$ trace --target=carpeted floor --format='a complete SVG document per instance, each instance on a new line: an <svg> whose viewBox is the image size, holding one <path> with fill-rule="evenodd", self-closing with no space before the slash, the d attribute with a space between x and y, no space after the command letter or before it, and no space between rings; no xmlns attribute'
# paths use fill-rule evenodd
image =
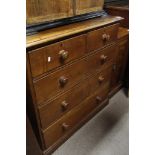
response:
<svg viewBox="0 0 155 155"><path fill-rule="evenodd" d="M52 154L54 155L129 155L129 117L128 119L129 113L128 114L129 105L129 101L125 94L123 90L120 90L115 96L114 95L110 101L110 102L109 106L108 106L99 113L92 119L79 130L67 141L57 150Z"/></svg>

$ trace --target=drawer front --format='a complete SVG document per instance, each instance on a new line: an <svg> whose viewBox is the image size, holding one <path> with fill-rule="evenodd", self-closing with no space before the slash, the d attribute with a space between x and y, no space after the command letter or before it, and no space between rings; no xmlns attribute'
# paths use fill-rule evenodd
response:
<svg viewBox="0 0 155 155"><path fill-rule="evenodd" d="M104 86L93 95L85 100L84 102L75 108L60 119L47 129L43 131L43 135L46 147L47 148L54 144L58 139L62 137L67 133L74 127L92 111L104 101L108 94L109 88L109 82L106 82Z"/></svg>
<svg viewBox="0 0 155 155"><path fill-rule="evenodd" d="M82 102L85 98L94 93L97 89L101 87L110 79L111 73L112 65L111 65L106 68L102 70L103 71L97 73L91 77L81 81L79 84L79 85L74 86L72 89L51 101L51 102L43 107L39 108L40 118L42 126L42 128L46 128L54 121L62 116L69 111L74 107Z"/></svg>
<svg viewBox="0 0 155 155"><path fill-rule="evenodd" d="M70 90L64 94L61 95L57 97L48 104L43 107L39 108L40 117L41 123L43 129L48 127L51 123L57 119L58 119L70 110L75 106L82 102L87 96L88 98L89 92L88 85L88 81L83 81L83 83L74 87Z"/></svg>
<svg viewBox="0 0 155 155"><path fill-rule="evenodd" d="M93 70L100 69L103 67L109 66L108 65L113 63L115 57L116 51L117 53L116 49L116 45L111 45L113 46L110 46L106 48L100 50L96 53L88 58L87 61L88 61L87 66L87 71L88 73L92 73L95 71Z"/></svg>
<svg viewBox="0 0 155 155"><path fill-rule="evenodd" d="M87 68L86 67L86 61L82 60L68 66L66 66L55 72L39 80L34 82L34 86L36 94L37 103L41 105L44 102L48 100L53 98L60 93L62 93L72 87L83 78L84 78L84 74Z"/></svg>
<svg viewBox="0 0 155 155"><path fill-rule="evenodd" d="M117 36L119 24L113 24L115 25L107 26L107 27L92 31L87 34L87 46L88 52L96 50L101 48L108 44L110 44L112 42L117 40Z"/></svg>
<svg viewBox="0 0 155 155"><path fill-rule="evenodd" d="M93 74L97 71L95 70L102 69L107 64L111 63L114 56L112 55L115 55L115 45L112 46L98 52L93 55L89 56L88 57L87 59L83 59L70 65L63 68L49 75L34 83L34 87L36 92L37 103L40 105L44 102L48 100L53 98L56 95L63 92L72 87L76 84L81 80L86 77L87 74ZM104 56L105 58L105 60L103 60Z"/></svg>
<svg viewBox="0 0 155 155"><path fill-rule="evenodd" d="M80 36L69 39L47 46L46 47L35 50L30 53L29 54L30 61L31 67L32 76L35 77L53 69L57 67L62 66L67 63L77 58L79 58L85 54L86 50L86 38L85 34Z"/></svg>
<svg viewBox="0 0 155 155"><path fill-rule="evenodd" d="M101 69L109 64L111 64L113 59L113 55L115 52L115 45L111 46L94 54L86 58L72 64L73 65L66 66L63 68L53 73L34 83L34 87L36 92L37 103L41 105L43 102L53 98L54 96L59 94L74 86L74 85L78 83L89 74L95 73L97 69L98 70Z"/></svg>

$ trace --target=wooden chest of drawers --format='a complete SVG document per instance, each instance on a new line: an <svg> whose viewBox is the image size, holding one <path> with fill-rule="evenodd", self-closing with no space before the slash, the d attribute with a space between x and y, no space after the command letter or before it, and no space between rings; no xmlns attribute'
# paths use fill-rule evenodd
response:
<svg viewBox="0 0 155 155"><path fill-rule="evenodd" d="M111 81L113 70L113 66L116 60L116 56L118 52L118 38L119 22L122 18L110 17L105 18L101 18L70 25L61 28L56 28L51 31L55 31L55 36L50 32L51 30L27 37L27 95L28 99L27 108L28 113L41 148L44 154L49 154L52 152L86 122L100 110L108 104L109 93L111 89ZM61 30L61 35L58 36ZM121 56L119 61L122 61Z"/></svg>

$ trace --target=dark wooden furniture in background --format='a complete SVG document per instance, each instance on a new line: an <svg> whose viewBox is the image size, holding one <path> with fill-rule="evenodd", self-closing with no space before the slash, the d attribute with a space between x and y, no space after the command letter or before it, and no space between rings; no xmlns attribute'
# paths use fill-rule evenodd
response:
<svg viewBox="0 0 155 155"><path fill-rule="evenodd" d="M121 27L119 28L118 37L118 42L117 53L114 61L112 74L111 85L111 92L108 94L111 96L115 94L120 88L124 83L125 74L127 66L129 54L129 34L128 29Z"/></svg>
<svg viewBox="0 0 155 155"><path fill-rule="evenodd" d="M129 4L127 0L114 0L114 1L107 3L106 2L104 8L109 15L118 16L120 16L124 18L125 19L120 22L120 23L122 27L129 28Z"/></svg>
<svg viewBox="0 0 155 155"><path fill-rule="evenodd" d="M108 14L115 16L120 16L124 18L125 19L120 22L121 26L126 28L129 29L129 1L127 0L106 0L105 3L105 9ZM125 82L124 86L127 88L129 88L129 55L127 59L127 64L125 69L125 73L123 78L124 84ZM128 51L129 49L129 44L128 46Z"/></svg>

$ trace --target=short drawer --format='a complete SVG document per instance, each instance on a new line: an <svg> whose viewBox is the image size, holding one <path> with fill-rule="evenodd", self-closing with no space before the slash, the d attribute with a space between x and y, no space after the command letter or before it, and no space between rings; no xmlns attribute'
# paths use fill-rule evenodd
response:
<svg viewBox="0 0 155 155"><path fill-rule="evenodd" d="M40 108L39 109L40 117L42 128L47 128L51 123L57 119L58 119L73 108L74 107L79 104L87 97L92 94L98 89L101 87L103 87L105 83L109 80L110 80L112 65L110 65L101 71L86 79L82 80L79 84L75 86L67 92L57 97L49 103L46 105Z"/></svg>
<svg viewBox="0 0 155 155"><path fill-rule="evenodd" d="M99 70L104 67L108 66L108 65L113 63L117 50L117 45L114 45L110 46L106 48L98 50L96 53L89 57L86 61L88 62L87 65L87 72L89 73L93 73L94 70Z"/></svg>
<svg viewBox="0 0 155 155"><path fill-rule="evenodd" d="M72 129L77 125L97 107L105 100L108 94L109 90L109 82L106 82L104 86L105 87L103 87L88 98L81 104L68 113L52 125L47 129L43 131L43 135L46 147L47 148L54 144L55 143Z"/></svg>
<svg viewBox="0 0 155 155"><path fill-rule="evenodd" d="M60 93L62 93L72 87L78 83L83 79L87 77L88 75L93 74L97 71L95 70L99 70L105 67L109 64L111 64L113 60L113 56L115 53L116 46L114 45L102 50L101 50L96 53L92 55L90 55L85 59L83 59L74 63L71 65L66 66L57 71L52 73L45 77L39 80L34 82L34 86L36 93L37 103L40 105L44 102L48 100L53 98Z"/></svg>
<svg viewBox="0 0 155 155"><path fill-rule="evenodd" d="M88 52L96 50L101 48L108 44L117 40L117 36L118 32L119 24L113 24L115 25L108 26L104 28L102 28L92 31L87 34L87 50Z"/></svg>
<svg viewBox="0 0 155 155"><path fill-rule="evenodd" d="M31 68L32 76L35 77L53 69L57 67L62 66L70 61L80 57L84 55L86 51L86 37L85 35L81 35L81 36L76 37L59 42L36 50L30 52L29 55L30 62Z"/></svg>

